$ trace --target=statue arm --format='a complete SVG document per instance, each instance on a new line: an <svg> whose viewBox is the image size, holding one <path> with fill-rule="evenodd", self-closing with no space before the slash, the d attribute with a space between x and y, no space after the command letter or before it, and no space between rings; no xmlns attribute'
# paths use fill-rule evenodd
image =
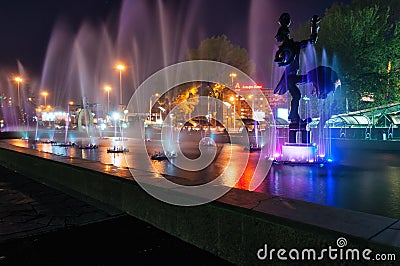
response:
<svg viewBox="0 0 400 266"><path fill-rule="evenodd" d="M311 25L310 29L311 31L310 38L299 42L299 45L301 49L305 48L308 44L309 43L313 45L315 45L317 41L318 38L319 24L321 20L318 15L314 15L311 19Z"/></svg>

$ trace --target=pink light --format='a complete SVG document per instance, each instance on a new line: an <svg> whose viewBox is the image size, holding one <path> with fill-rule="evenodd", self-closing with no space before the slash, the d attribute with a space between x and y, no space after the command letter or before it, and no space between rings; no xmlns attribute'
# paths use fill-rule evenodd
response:
<svg viewBox="0 0 400 266"><path fill-rule="evenodd" d="M303 162L303 163L312 161L315 162L317 157L317 153L318 151L316 146L298 145L294 144L290 144L286 145L286 144L282 146L282 157L281 157L283 161L290 161Z"/></svg>

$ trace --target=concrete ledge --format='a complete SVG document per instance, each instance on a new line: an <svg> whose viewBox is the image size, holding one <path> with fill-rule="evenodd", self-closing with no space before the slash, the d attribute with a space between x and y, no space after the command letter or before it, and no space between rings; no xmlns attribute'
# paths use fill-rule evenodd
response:
<svg viewBox="0 0 400 266"><path fill-rule="evenodd" d="M183 207L171 205L160 201L147 194L133 179L128 169L120 169L114 166L75 158L64 157L14 146L0 141L0 163L38 181L83 199L89 200L94 204L107 204L145 221L167 232L236 264L243 265L264 265L270 262L257 260L257 251L267 244L269 248L301 249L310 248L321 250L330 246L336 248L336 240L340 237L346 237L348 244L346 248L372 249L374 253L395 253L400 260L400 222L395 219L329 207L258 193L234 189L216 201L196 207ZM157 181L161 175L137 170L135 174L148 176L150 184L157 186ZM156 187L165 193L170 192L168 188ZM182 197L188 197L182 193Z"/></svg>

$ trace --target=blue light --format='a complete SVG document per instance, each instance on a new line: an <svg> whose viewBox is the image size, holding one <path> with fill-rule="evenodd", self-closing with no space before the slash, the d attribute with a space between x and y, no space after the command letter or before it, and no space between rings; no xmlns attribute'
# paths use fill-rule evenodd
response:
<svg viewBox="0 0 400 266"><path fill-rule="evenodd" d="M326 160L329 162L333 162L333 160L329 158L329 159Z"/></svg>

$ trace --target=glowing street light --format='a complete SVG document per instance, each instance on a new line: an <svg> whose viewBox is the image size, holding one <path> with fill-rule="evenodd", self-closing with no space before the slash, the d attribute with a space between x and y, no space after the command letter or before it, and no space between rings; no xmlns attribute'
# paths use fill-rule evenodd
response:
<svg viewBox="0 0 400 266"><path fill-rule="evenodd" d="M231 96L229 100L232 102L234 109L233 115L232 116L234 128L234 132L236 129L236 125L235 121L236 109L235 97L233 96Z"/></svg>
<svg viewBox="0 0 400 266"><path fill-rule="evenodd" d="M153 101L152 103L153 97L159 97L159 95L160 94L156 93L150 97L149 117L149 120L151 123L152 119L152 109Z"/></svg>
<svg viewBox="0 0 400 266"><path fill-rule="evenodd" d="M47 106L47 100L48 92L42 92L42 96L44 96L44 106Z"/></svg>
<svg viewBox="0 0 400 266"><path fill-rule="evenodd" d="M122 71L125 70L125 66L121 64L117 64L119 65L116 65L116 69L119 70L119 79L120 85L119 83L120 89L120 105L122 105Z"/></svg>
<svg viewBox="0 0 400 266"><path fill-rule="evenodd" d="M19 108L21 106L20 95L20 83L24 80L20 77L18 76L13 79L17 82L18 98L18 104Z"/></svg>
<svg viewBox="0 0 400 266"><path fill-rule="evenodd" d="M104 88L107 93L107 112L109 115L110 109L110 97L109 99L111 89L112 89L111 87L107 85L107 86L104 87Z"/></svg>
<svg viewBox="0 0 400 266"><path fill-rule="evenodd" d="M232 88L233 88L234 82L234 78L238 77L237 76L237 74L233 72L234 73L230 73L229 76L230 77L231 77Z"/></svg>

